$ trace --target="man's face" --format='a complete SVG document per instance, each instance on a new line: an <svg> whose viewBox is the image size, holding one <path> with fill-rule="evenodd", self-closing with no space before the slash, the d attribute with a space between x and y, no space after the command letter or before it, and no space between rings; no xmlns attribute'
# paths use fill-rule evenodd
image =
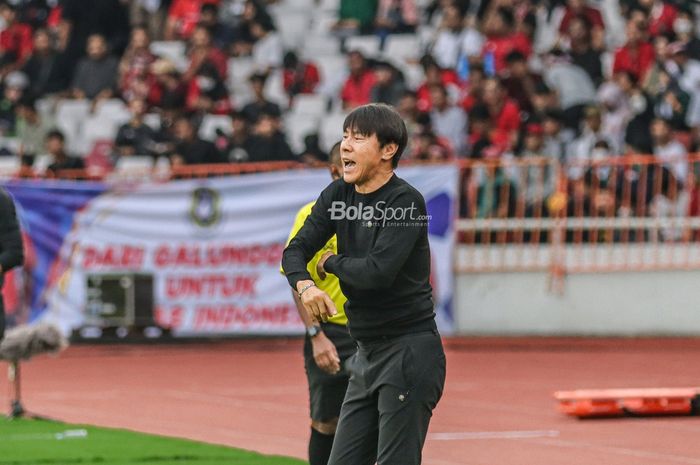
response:
<svg viewBox="0 0 700 465"><path fill-rule="evenodd" d="M372 174L380 165L382 152L379 142L375 134L369 135L359 134L351 130L346 130L343 135L341 146L341 159L343 163L343 168L342 172L344 181L351 184L362 184L371 178Z"/></svg>
<svg viewBox="0 0 700 465"><path fill-rule="evenodd" d="M497 105L502 102L501 94L501 90L499 85L496 81L492 80L487 80L484 86L483 93L483 98L485 103L490 106Z"/></svg>
<svg viewBox="0 0 700 465"><path fill-rule="evenodd" d="M59 154L63 152L63 142L60 138L56 137L51 137L46 140L46 149L48 153L54 155Z"/></svg>
<svg viewBox="0 0 700 465"><path fill-rule="evenodd" d="M144 100L134 99L129 104L129 108L131 112L134 117L142 117L146 112L146 106Z"/></svg>
<svg viewBox="0 0 700 465"><path fill-rule="evenodd" d="M133 47L140 49L148 48L149 44L149 39L148 35L144 29L140 28L136 28L132 31L131 38L131 42Z"/></svg>
<svg viewBox="0 0 700 465"><path fill-rule="evenodd" d="M106 53L106 44L104 40L101 36L92 36L88 41L87 50L88 56L92 59L99 59L103 57Z"/></svg>
<svg viewBox="0 0 700 465"><path fill-rule="evenodd" d="M42 31L39 32L34 35L34 50L37 52L44 52L50 49L50 40L49 35Z"/></svg>
<svg viewBox="0 0 700 465"><path fill-rule="evenodd" d="M203 27L199 27L194 30L191 38L191 42L194 47L208 47L210 44L210 36L207 30Z"/></svg>
<svg viewBox="0 0 700 465"><path fill-rule="evenodd" d="M652 137L656 143L665 143L669 138L669 129L666 123L659 120L655 120L651 126L651 133Z"/></svg>
<svg viewBox="0 0 700 465"><path fill-rule="evenodd" d="M174 131L175 138L181 141L187 141L192 139L194 135L194 131L192 125L188 121L184 120L180 120L175 124Z"/></svg>
<svg viewBox="0 0 700 465"><path fill-rule="evenodd" d="M365 66L364 58L358 53L351 53L349 56L349 68L351 73L357 74L363 71Z"/></svg>
<svg viewBox="0 0 700 465"><path fill-rule="evenodd" d="M447 104L447 99L445 94L442 89L438 88L433 88L430 92L432 102L434 107L439 109L443 109Z"/></svg>

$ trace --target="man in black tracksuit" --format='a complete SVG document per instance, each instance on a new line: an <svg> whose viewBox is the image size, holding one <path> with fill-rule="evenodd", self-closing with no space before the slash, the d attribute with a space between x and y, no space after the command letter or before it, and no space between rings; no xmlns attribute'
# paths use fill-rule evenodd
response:
<svg viewBox="0 0 700 465"><path fill-rule="evenodd" d="M0 289L2 289L4 273L17 266L21 265L24 259L23 250L22 239L16 215L15 207L11 197L4 189L0 188ZM1 294L0 297L0 340L4 337L5 322L4 307Z"/></svg>
<svg viewBox="0 0 700 465"><path fill-rule="evenodd" d="M345 119L341 156L343 163L343 177L329 185L321 194L303 226L285 250L282 265L290 284L298 293L303 305L313 318L320 322L335 313L331 298L315 286L306 268L308 262L333 234L337 235L338 253L326 252L316 267L322 279L327 272L336 275L348 300L345 306L350 334L358 342L358 351L347 363L350 381L342 408L329 465L416 465L421 463L421 453L432 411L441 397L445 378L445 357L440 337L435 325L430 276L430 259L425 201L418 191L393 173L407 141L406 128L399 115L387 105L371 104L356 109Z"/></svg>

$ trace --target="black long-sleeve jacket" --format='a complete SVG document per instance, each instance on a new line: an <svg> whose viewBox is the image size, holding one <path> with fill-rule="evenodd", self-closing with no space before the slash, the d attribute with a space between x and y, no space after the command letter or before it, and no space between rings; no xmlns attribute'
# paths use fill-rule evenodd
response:
<svg viewBox="0 0 700 465"><path fill-rule="evenodd" d="M345 309L351 334L357 339L399 335L435 328L434 313L430 280L430 254L427 230L427 218L425 202L421 194L406 182L395 175L383 186L370 194L361 194L341 179L330 184L321 194L303 226L284 251L282 265L290 285L296 289L296 283L301 280L311 279L306 267L308 262L333 234L337 235L339 253L326 261L324 269L338 277L343 292L348 298Z"/></svg>
<svg viewBox="0 0 700 465"><path fill-rule="evenodd" d="M4 273L13 268L23 264L24 258L22 238L16 214L16 210L12 198L4 189L0 188L0 265L1 269L0 276L0 287L2 286Z"/></svg>

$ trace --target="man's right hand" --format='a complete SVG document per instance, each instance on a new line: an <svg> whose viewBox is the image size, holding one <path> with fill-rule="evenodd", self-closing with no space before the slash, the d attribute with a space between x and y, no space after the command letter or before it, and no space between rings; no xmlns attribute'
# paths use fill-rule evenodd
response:
<svg viewBox="0 0 700 465"><path fill-rule="evenodd" d="M301 297L302 304L310 317L317 322L325 322L328 318L337 314L337 311L333 302L326 292L313 285L304 291ZM312 281L305 280L297 282L297 292L314 283Z"/></svg>
<svg viewBox="0 0 700 465"><path fill-rule="evenodd" d="M340 368L340 360L335 346L322 331L311 339L314 360L318 367L322 370L330 374L335 374L339 372Z"/></svg>

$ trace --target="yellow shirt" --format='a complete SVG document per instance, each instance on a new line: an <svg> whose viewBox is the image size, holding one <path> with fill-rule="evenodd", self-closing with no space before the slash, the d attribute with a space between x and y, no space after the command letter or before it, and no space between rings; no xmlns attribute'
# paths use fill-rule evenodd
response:
<svg viewBox="0 0 700 465"><path fill-rule="evenodd" d="M324 253L329 250L337 254L337 237L334 235L321 250L320 249L307 265L307 269L316 285L322 290L328 294L334 303L338 313L327 320L330 323L345 325L347 324L347 318L344 311L344 305L347 299L342 293L338 279L335 275L327 274L325 280L321 280L316 269L316 265ZM301 208L297 214L294 224L289 236L287 243L288 244L301 228L309 215L315 202L311 202Z"/></svg>

